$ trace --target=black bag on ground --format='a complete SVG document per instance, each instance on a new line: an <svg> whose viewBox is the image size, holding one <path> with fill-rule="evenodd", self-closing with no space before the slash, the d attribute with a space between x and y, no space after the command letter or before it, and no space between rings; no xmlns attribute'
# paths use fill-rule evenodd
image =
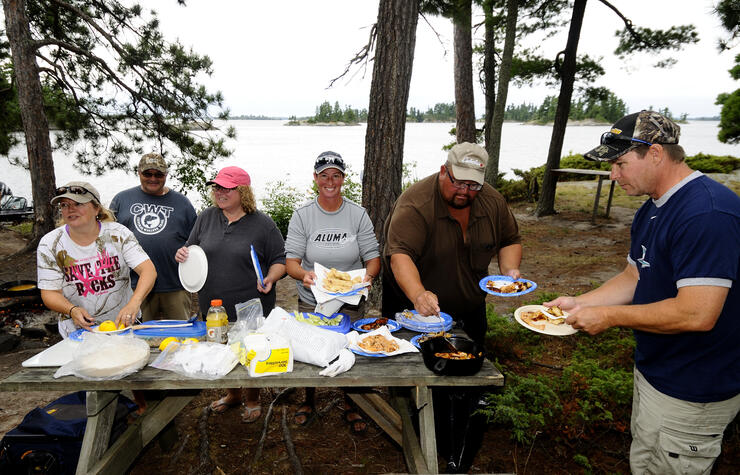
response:
<svg viewBox="0 0 740 475"><path fill-rule="evenodd" d="M74 474L76 469L87 421L86 400L86 393L82 391L63 396L43 408L36 408L29 412L18 426L7 433L0 442L0 473L57 474ZM127 416L137 408L136 404L126 397L119 395L117 408L111 435L111 444L124 432L128 424Z"/></svg>

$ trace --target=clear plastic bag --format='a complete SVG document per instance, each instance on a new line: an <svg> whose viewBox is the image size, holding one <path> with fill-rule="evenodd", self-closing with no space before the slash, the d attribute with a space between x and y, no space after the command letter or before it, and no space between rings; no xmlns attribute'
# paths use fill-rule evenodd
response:
<svg viewBox="0 0 740 475"><path fill-rule="evenodd" d="M243 337L251 333L253 333L263 325L265 320L261 303L260 298L255 298L246 302L238 303L235 306L237 316L237 320L229 331L228 340L229 347L234 343L242 341Z"/></svg>
<svg viewBox="0 0 740 475"><path fill-rule="evenodd" d="M124 335L106 335L90 332L84 332L82 336L82 342L78 347L72 360L58 369L54 375L55 378L69 375L73 375L86 380L116 380L136 372L145 366L149 360L150 350L148 343L140 339Z"/></svg>
<svg viewBox="0 0 740 475"><path fill-rule="evenodd" d="M207 379L211 380L220 378L229 373L238 363L238 358L228 346L222 344L210 342L200 342L202 343L186 344L172 343L149 365L155 368L172 371L185 376L201 379Z"/></svg>

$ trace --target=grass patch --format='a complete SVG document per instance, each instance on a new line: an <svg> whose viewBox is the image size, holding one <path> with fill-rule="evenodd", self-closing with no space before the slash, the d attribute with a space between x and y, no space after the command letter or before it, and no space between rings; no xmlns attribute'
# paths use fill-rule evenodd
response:
<svg viewBox="0 0 740 475"><path fill-rule="evenodd" d="M23 221L23 222L16 224L11 225L7 225L6 227L20 234L25 238L31 238L33 230L33 221Z"/></svg>

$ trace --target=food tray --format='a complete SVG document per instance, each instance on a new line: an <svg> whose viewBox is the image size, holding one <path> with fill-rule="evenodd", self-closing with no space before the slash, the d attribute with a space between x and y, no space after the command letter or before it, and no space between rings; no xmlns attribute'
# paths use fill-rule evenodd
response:
<svg viewBox="0 0 740 475"><path fill-rule="evenodd" d="M194 338L202 341L206 341L206 323L202 321L192 321L193 325L187 327L165 328L147 328L132 331L135 337L143 339L148 343L150 347L158 347L163 340L168 337L175 337L179 339L190 338ZM182 320L155 320L144 322L148 325L168 325L185 323L188 321ZM70 333L69 338L76 341L82 341L82 334L88 330L79 329L74 332ZM129 335L131 330L122 332L116 334L120 335Z"/></svg>
<svg viewBox="0 0 740 475"><path fill-rule="evenodd" d="M311 315L315 315L322 319L333 319L340 318L341 320L339 325L331 326L333 325L311 325L316 327L344 334L349 333L351 326L351 321L349 315L342 313L335 313L328 317L325 315L319 313L293 312L291 316L301 315L307 319ZM295 321L301 321L297 317Z"/></svg>
<svg viewBox="0 0 740 475"><path fill-rule="evenodd" d="M453 320L449 314L440 311L441 322L435 323L428 323L420 322L406 318L403 314L403 311L395 314L397 322L403 327L409 330L421 333L430 333L442 331L448 331L452 328ZM411 313L417 313L414 309Z"/></svg>

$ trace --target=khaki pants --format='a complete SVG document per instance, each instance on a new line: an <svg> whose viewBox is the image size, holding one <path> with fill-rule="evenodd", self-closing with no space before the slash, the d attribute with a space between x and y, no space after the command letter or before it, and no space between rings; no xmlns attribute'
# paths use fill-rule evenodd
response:
<svg viewBox="0 0 740 475"><path fill-rule="evenodd" d="M710 403L697 403L680 400L663 394L650 385L635 367L634 372L634 390L631 423L632 442L630 450L630 468L634 475L651 474L709 474L716 458L720 454L723 434L726 427L735 417L740 409L740 394L728 400Z"/></svg>
<svg viewBox="0 0 740 475"><path fill-rule="evenodd" d="M189 318L191 314L191 296L189 292L185 290L179 291L155 293L150 293L141 305L142 321L146 321L162 319L184 320Z"/></svg>

